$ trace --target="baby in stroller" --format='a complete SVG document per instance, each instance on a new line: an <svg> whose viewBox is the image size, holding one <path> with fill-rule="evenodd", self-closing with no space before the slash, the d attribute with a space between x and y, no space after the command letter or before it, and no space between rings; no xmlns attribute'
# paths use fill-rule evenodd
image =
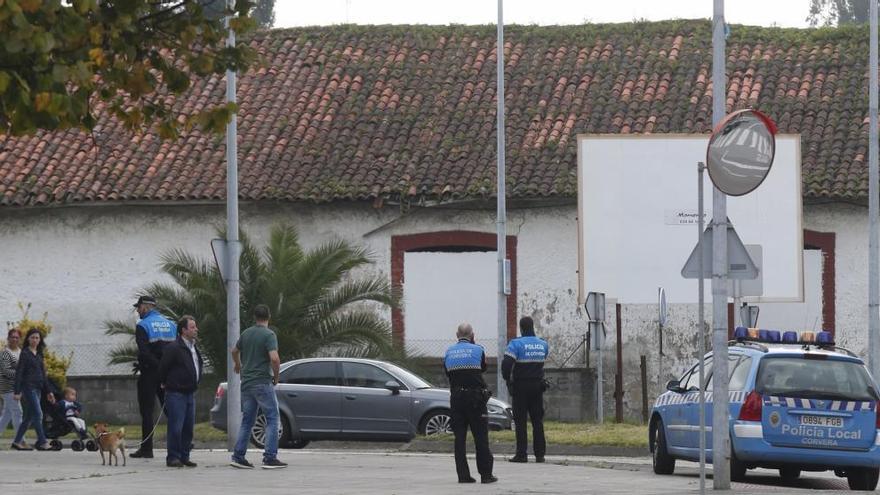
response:
<svg viewBox="0 0 880 495"><path fill-rule="evenodd" d="M59 402L59 406L63 412L65 421L71 425L81 441L85 441L89 438L85 422L80 416L82 412L82 406L77 400L77 391L71 387L66 387L63 389L64 399Z"/></svg>
<svg viewBox="0 0 880 495"><path fill-rule="evenodd" d="M55 450L59 450L63 447L59 438L72 432L76 434L78 439L71 442L71 448L75 451L81 451L87 449L91 451L96 450L97 447L87 429L85 421L80 417L83 407L77 400L77 391L71 387L64 387L63 392L63 400L57 401L55 405L47 404L44 408L44 427L47 437L51 439L50 443ZM56 388L54 383L50 383L50 388Z"/></svg>

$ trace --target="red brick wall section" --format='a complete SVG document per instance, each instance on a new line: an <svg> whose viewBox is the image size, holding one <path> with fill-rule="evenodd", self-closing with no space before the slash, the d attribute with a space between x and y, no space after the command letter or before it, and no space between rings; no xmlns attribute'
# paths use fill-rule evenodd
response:
<svg viewBox="0 0 880 495"><path fill-rule="evenodd" d="M805 248L821 249L822 253L823 266L822 267L823 329L835 334L835 320L836 316L835 307L836 296L835 275L835 264L836 234L833 232L818 232L805 229L803 232Z"/></svg>
<svg viewBox="0 0 880 495"><path fill-rule="evenodd" d="M441 250L445 248L470 247L482 248L495 251L497 247L497 234L471 231L444 231L427 233L393 236L391 240L391 271L392 289L398 294L402 296L404 277L404 254L408 251L430 248ZM507 257L511 263L511 294L507 299L507 327L508 338L515 338L518 322L516 302L517 298L517 257L516 253L517 237L508 235L506 242ZM403 312L400 308L392 310L392 325L393 337L397 343L404 343L405 332Z"/></svg>

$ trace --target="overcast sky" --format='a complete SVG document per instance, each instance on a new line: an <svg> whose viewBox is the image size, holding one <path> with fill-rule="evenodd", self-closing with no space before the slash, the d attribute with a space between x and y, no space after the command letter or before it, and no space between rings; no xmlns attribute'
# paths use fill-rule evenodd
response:
<svg viewBox="0 0 880 495"><path fill-rule="evenodd" d="M497 0L326 0L316 1L294 0L276 0L276 27L343 24L494 24L497 18ZM711 18L713 11L713 0L504 0L504 24L536 24L540 25L620 22L628 22L639 19L649 20ZM725 19L727 23L767 26L794 27L806 27L810 0L725 0Z"/></svg>

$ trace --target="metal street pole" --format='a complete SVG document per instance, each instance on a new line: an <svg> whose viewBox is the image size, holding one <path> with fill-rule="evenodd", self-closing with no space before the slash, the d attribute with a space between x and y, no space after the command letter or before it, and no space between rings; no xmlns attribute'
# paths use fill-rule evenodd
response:
<svg viewBox="0 0 880 495"><path fill-rule="evenodd" d="M704 260L702 243L704 226L704 176L705 166L704 162L698 162L698 234L697 251L700 274L698 278L698 311L699 373L699 383L703 385L705 369L703 358L706 352L704 308ZM705 494L705 480L706 474L705 463L706 431L705 408L705 394L701 393L699 399L699 480L700 494Z"/></svg>
<svg viewBox="0 0 880 495"><path fill-rule="evenodd" d="M870 0L870 4L869 93L869 249L869 297L868 360L871 373L876 379L880 374L880 356L878 356L878 332L880 332L880 261L878 261L878 236L880 232L878 221L880 214L880 198L878 198L878 183L880 176L878 169L878 24L877 0Z"/></svg>
<svg viewBox="0 0 880 495"><path fill-rule="evenodd" d="M712 432L713 468L713 485L716 490L730 490L730 456L728 416L728 404L727 297L728 266L726 196L716 188L713 188L713 260L712 264L713 328L713 373L716 377L713 388L713 428ZM712 117L713 127L724 118L726 93L725 44L724 0L714 0L713 17L713 61L712 65L713 107Z"/></svg>
<svg viewBox="0 0 880 495"><path fill-rule="evenodd" d="M227 349L232 349L239 337L240 329L239 256L240 256L238 206L237 127L237 114L233 113L226 129L227 173L227 229L226 236L228 257L226 261L228 278L226 282L227 306ZM227 450L232 451L236 440L241 422L240 377L234 371L234 366L231 356L227 351ZM227 85L226 98L227 103L236 103L236 72L230 70L226 72ZM227 47L235 47L235 33L229 26L231 18L229 15L226 19L226 26L228 30ZM234 0L227 0L228 9L234 8Z"/></svg>
<svg viewBox="0 0 880 495"><path fill-rule="evenodd" d="M497 395L502 400L508 401L508 393L501 372L501 364L507 344L507 324L506 263L506 197L505 180L506 176L505 157L504 68L503 6L503 0L498 0L497 37L496 55L497 59L497 216L496 224L497 230L498 287L497 350Z"/></svg>

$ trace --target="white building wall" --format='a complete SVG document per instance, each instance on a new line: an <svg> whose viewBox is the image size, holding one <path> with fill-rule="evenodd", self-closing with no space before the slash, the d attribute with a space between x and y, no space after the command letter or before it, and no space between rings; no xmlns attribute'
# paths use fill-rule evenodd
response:
<svg viewBox="0 0 880 495"><path fill-rule="evenodd" d="M211 260L209 240L216 236L214 227L226 224L223 206L167 206L85 207L0 211L0 253L0 316L5 322L21 318L17 302L33 302L32 317L47 312L56 329L48 343L58 345L106 343L102 322L107 319L136 318L131 306L136 289L166 278L158 269L160 253L172 248L182 248ZM549 340L557 364L575 348L587 325L576 301L577 234L574 204L570 206L511 210L508 221L509 233L517 236L517 262L518 314L534 317L538 333ZM434 208L413 209L403 215L396 207L378 210L362 204L310 205L252 204L242 206L241 224L258 246L264 244L272 224L287 220L298 227L303 244L309 248L329 239L342 238L366 245L375 254L376 264L368 270L390 277L390 242L393 235L455 230L494 232L494 211L453 210ZM656 305L624 305L622 313L624 349L624 402L628 416L638 417L641 409L640 355L648 356L649 404L668 378L679 374L693 361L697 345L695 305L671 305L664 337L665 356L661 364L657 351ZM836 324L839 343L863 355L866 347L867 309L867 208L843 205L804 206L804 228L836 234ZM609 300L607 337L604 358L606 411L612 415L616 344L613 300ZM568 363L584 363L585 356L578 351ZM591 367L596 365L596 352L590 353ZM479 328L480 336L493 333ZM707 317L710 321L711 306L707 303ZM485 309L495 315L495 306Z"/></svg>

